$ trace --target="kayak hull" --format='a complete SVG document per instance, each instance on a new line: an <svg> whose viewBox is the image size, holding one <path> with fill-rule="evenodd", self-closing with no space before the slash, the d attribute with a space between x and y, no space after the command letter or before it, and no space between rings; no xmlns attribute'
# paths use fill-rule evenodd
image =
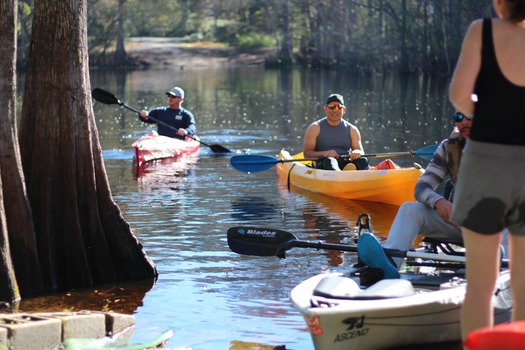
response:
<svg viewBox="0 0 525 350"><path fill-rule="evenodd" d="M417 181L424 171L417 167L410 168L379 170L353 171L336 171L317 169L307 166L309 162L279 162L276 167L280 177L287 180L289 184L300 188L330 196L391 204L399 206L403 203L409 201L415 201L414 194L414 188ZM289 160L294 158L299 159L304 157L301 153L292 157L288 152L283 150L279 155L279 159Z"/></svg>
<svg viewBox="0 0 525 350"><path fill-rule="evenodd" d="M135 152L135 160L138 165L141 165L146 162L161 159L178 157L182 155L193 155L200 151L200 144L199 142L189 138L186 140L181 140L159 135L150 134L142 137L133 143L132 146Z"/></svg>
<svg viewBox="0 0 525 350"><path fill-rule="evenodd" d="M327 274L320 274L301 283L292 290L290 297L294 307L300 311L306 322L316 350L385 349L389 347L455 341L461 341L460 322L460 309L464 300L465 282L444 283L435 290L416 289L416 294L394 298L362 300L335 299L328 297L320 297L313 294L316 287ZM496 323L509 322L512 308L510 289L510 273L504 270L499 276L493 302Z"/></svg>

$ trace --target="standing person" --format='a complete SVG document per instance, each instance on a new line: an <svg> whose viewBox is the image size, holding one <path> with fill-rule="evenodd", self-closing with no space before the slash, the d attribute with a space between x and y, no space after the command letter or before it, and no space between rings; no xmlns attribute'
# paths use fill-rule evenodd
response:
<svg viewBox="0 0 525 350"><path fill-rule="evenodd" d="M140 111L139 120L151 124L158 123L157 130L159 135L161 135L184 140L186 135L193 136L196 134L197 130L194 115L189 111L181 106L184 100L184 90L179 87L173 87L171 90L166 92L169 106L159 107L155 108L149 112L144 110Z"/></svg>
<svg viewBox="0 0 525 350"><path fill-rule="evenodd" d="M348 170L366 170L370 168L368 161L365 157L361 157L364 153L361 138L361 134L356 126L343 119L346 109L343 96L336 94L332 94L328 96L324 110L327 116L312 123L306 130L303 143L303 153L306 158L318 158L325 157L327 159L317 162L316 168L323 169L340 171L341 169Z"/></svg>
<svg viewBox="0 0 525 350"><path fill-rule="evenodd" d="M493 314L491 302L499 269L499 245L504 227L509 229L509 250L513 307L512 321L525 320L525 101L525 0L493 0L493 6L499 18L478 20L472 23L465 37L458 62L450 86L450 99L456 108L467 115L474 115L471 135L465 147L458 177L454 206L451 219L461 226L466 250L467 264L466 268L467 290L461 316L463 338L476 329L493 326Z"/></svg>
<svg viewBox="0 0 525 350"><path fill-rule="evenodd" d="M452 211L452 204L462 151L471 131L472 119L459 112L452 115L455 125L450 137L442 141L434 153L422 176L418 180L415 187L414 196L418 202L406 202L400 206L383 247L405 251L409 250L418 235L449 243L463 245L461 228L450 221L450 215ZM391 260L387 258L377 240L362 239L358 240L359 258L368 266L382 269L386 278L400 278L398 270L404 259L395 257ZM502 245L504 254L506 250L505 239ZM445 189L442 194L440 189Z"/></svg>

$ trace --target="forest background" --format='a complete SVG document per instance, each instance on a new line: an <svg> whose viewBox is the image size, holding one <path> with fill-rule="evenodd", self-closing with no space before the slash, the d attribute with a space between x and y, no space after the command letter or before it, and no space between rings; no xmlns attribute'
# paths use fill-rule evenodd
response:
<svg viewBox="0 0 525 350"><path fill-rule="evenodd" d="M207 46L217 54L230 55L234 53L253 52L264 53L266 64L275 66L306 65L318 67L341 67L354 73L394 71L413 73L451 74L458 56L464 35L469 25L474 19L494 16L491 0L148 0L88 0L88 26L90 67L105 67L136 68L145 64L128 55L129 39L133 37L175 37L187 42L200 42L200 49ZM19 69L24 69L28 56L34 0L20 0L19 5L19 17L17 63Z"/></svg>

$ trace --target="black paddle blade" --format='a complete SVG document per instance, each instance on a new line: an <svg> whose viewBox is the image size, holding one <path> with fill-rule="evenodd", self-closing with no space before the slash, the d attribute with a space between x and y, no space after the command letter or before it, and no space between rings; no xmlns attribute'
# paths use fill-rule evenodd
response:
<svg viewBox="0 0 525 350"><path fill-rule="evenodd" d="M212 152L217 153L231 153L231 149L230 151L229 149L217 144L214 144L209 146L212 151Z"/></svg>
<svg viewBox="0 0 525 350"><path fill-rule="evenodd" d="M274 229L264 229L245 227L232 227L227 231L228 244L231 250L236 253L244 255L265 256L277 256L281 258L285 257L285 251L293 247L293 242L297 240L296 236L288 232Z"/></svg>
<svg viewBox="0 0 525 350"><path fill-rule="evenodd" d="M102 103L107 104L122 104L120 100L114 95L109 92L99 88L95 88L92 92L92 97L96 100Z"/></svg>

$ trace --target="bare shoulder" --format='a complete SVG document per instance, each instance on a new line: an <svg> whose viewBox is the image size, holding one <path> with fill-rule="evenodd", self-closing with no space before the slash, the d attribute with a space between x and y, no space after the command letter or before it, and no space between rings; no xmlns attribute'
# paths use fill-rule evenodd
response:
<svg viewBox="0 0 525 350"><path fill-rule="evenodd" d="M465 36L465 41L476 42L481 42L482 29L483 23L483 19L480 19L473 21L470 25Z"/></svg>
<svg viewBox="0 0 525 350"><path fill-rule="evenodd" d="M312 122L308 127L308 129L319 129L320 127L320 120L319 120Z"/></svg>
<svg viewBox="0 0 525 350"><path fill-rule="evenodd" d="M358 132L359 130L357 126L353 124L346 120L345 120L347 124L350 127L351 131L356 131Z"/></svg>

